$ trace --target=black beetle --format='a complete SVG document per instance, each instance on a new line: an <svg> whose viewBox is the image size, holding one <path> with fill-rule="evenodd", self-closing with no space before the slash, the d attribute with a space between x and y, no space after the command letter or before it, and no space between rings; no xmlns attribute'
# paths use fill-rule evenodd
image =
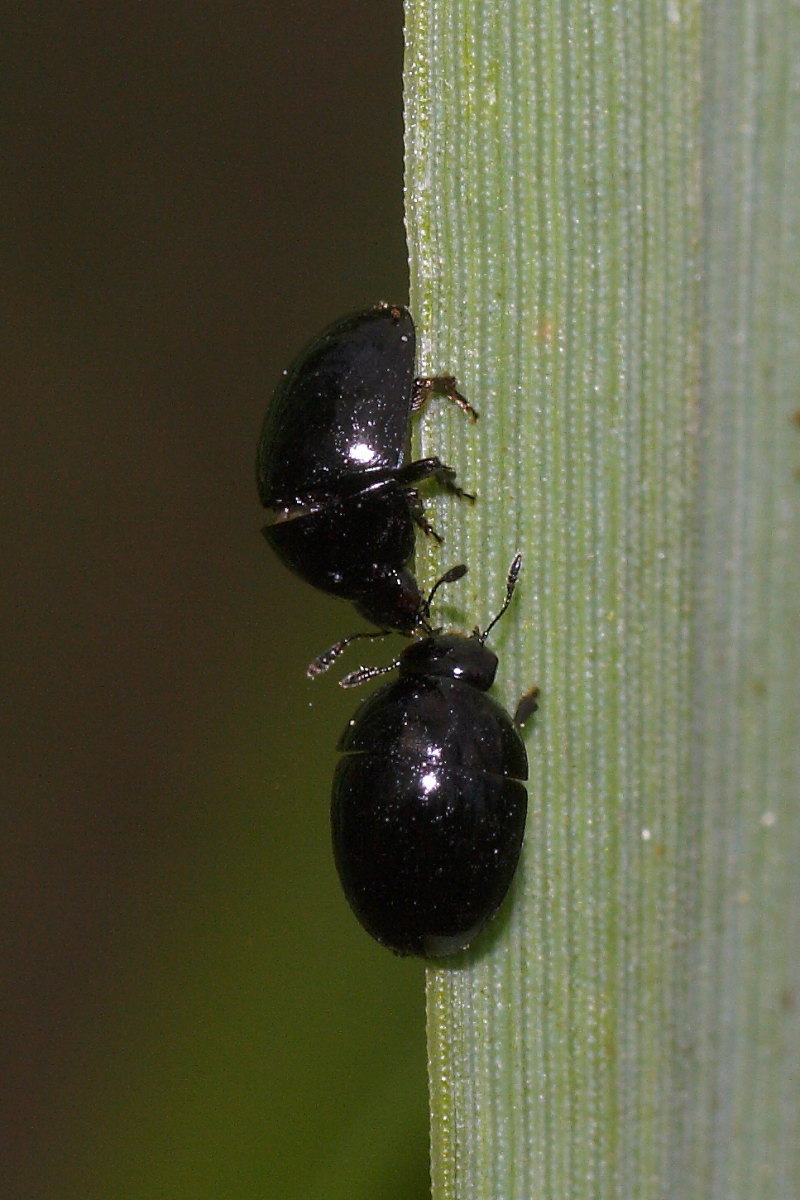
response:
<svg viewBox="0 0 800 1200"><path fill-rule="evenodd" d="M438 538L425 519L416 484L433 476L452 492L470 499L455 483L455 472L435 457L409 462L410 416L434 391L446 394L474 419L478 415L457 391L454 377L414 378L415 334L411 316L405 307L380 304L334 322L305 349L286 373L275 393L263 425L257 455L257 480L260 499L271 515L263 533L284 563L310 584L353 602L360 613L377 626L409 633L418 627L425 606L416 581L406 566L414 551L414 523Z"/></svg>
<svg viewBox="0 0 800 1200"><path fill-rule="evenodd" d="M514 721L504 708L486 694L494 680L498 659L485 645L487 635L510 603L522 559L517 555L508 574L506 602L488 627L469 636L435 631L413 642L398 659L399 677L364 701L339 741L342 756L333 781L331 816L334 857L345 895L359 921L373 937L400 955L443 956L465 948L495 913L509 889L518 862L526 819L528 762L518 726L536 707L537 688L522 698ZM349 687L390 668L364 668L341 681Z"/></svg>

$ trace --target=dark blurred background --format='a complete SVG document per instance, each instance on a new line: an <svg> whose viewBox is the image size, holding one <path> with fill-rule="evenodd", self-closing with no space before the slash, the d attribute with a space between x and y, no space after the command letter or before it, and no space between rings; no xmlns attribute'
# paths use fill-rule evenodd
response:
<svg viewBox="0 0 800 1200"><path fill-rule="evenodd" d="M338 888L328 847L328 797L337 736L358 700L327 679L306 683L306 661L357 624L344 604L316 595L282 569L263 542L252 470L256 441L271 389L295 353L327 320L379 299L404 300L407 286L402 216L402 4L349 0L170 5L129 2L115 5L60 3L5 6L0 47L3 153L2 185L3 596L2 1009L2 1200L114 1200L232 1198L419 1200L428 1193L422 972L373 945L351 917Z"/></svg>

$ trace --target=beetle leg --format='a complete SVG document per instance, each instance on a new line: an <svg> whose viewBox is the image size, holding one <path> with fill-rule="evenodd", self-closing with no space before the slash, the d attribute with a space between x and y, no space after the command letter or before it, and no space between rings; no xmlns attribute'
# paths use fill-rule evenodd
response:
<svg viewBox="0 0 800 1200"><path fill-rule="evenodd" d="M475 499L474 495L463 490L456 482L456 473L454 469L441 461L438 457L434 456L411 462L400 468L396 475L401 484L412 484L433 476L447 490L461 498L473 503Z"/></svg>
<svg viewBox="0 0 800 1200"><path fill-rule="evenodd" d="M455 482L456 476L455 471L450 467L444 464L440 464L440 466L433 472L438 482L447 490L458 497L466 500L470 503L474 503L475 499L475 495L464 490Z"/></svg>
<svg viewBox="0 0 800 1200"><path fill-rule="evenodd" d="M537 699L539 695L539 690L538 686L534 686L520 698L514 714L513 720L516 727L521 728L527 720L538 708Z"/></svg>
<svg viewBox="0 0 800 1200"><path fill-rule="evenodd" d="M416 490L410 489L406 493L411 513L414 521L425 534L426 536L433 537L438 544L442 544L443 539L427 520L425 516L424 509L419 494Z"/></svg>
<svg viewBox="0 0 800 1200"><path fill-rule="evenodd" d="M445 396L453 402L474 422L478 419L479 414L457 389L457 381L453 375L443 375L432 377L420 377L414 380L412 391L412 411L417 411L422 407L432 394L440 394Z"/></svg>

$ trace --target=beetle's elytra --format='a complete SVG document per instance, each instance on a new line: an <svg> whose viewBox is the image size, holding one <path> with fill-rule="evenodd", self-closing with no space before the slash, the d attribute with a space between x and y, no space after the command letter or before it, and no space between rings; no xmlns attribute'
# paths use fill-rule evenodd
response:
<svg viewBox="0 0 800 1200"><path fill-rule="evenodd" d="M341 759L334 777L331 814L334 857L345 895L359 921L373 937L399 954L432 957L450 954L467 946L495 913L511 885L520 853L526 817L528 764L525 748L515 722L503 707L486 694L494 680L498 659L485 645L487 634L508 606L521 564L518 555L509 572L505 604L487 629L469 636L432 632L411 644L399 659L399 677L364 701L340 740ZM530 692L517 711L531 713L537 707ZM355 674L354 682L378 671Z"/></svg>
<svg viewBox="0 0 800 1200"><path fill-rule="evenodd" d="M410 416L434 390L446 393L474 418L476 414L456 389L455 380L449 376L414 379L415 335L412 319L405 307L382 304L336 321L307 346L284 375L265 418L257 453L257 480L260 499L270 515L263 533L284 563L312 585L353 602L359 612L378 627L410 632L419 626L424 601L408 564L414 550L414 523L430 534L416 486L432 476L455 494L465 495L456 484L454 471L435 457L410 462Z"/></svg>

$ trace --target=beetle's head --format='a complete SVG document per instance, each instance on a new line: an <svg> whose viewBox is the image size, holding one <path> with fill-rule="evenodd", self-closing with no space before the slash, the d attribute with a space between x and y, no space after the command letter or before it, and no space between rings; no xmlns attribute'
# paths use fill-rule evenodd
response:
<svg viewBox="0 0 800 1200"><path fill-rule="evenodd" d="M403 652L399 664L400 674L404 676L422 675L447 677L465 682L481 690L488 690L493 684L498 664L497 656L485 645L488 634L507 609L515 589L521 565L521 556L517 554L511 564L506 581L506 596L500 610L482 632L476 628L471 636L455 633L445 633L427 628L427 636L414 643ZM451 569L438 581L425 604L427 611L437 589L441 584L461 578L467 569L461 565Z"/></svg>
<svg viewBox="0 0 800 1200"><path fill-rule="evenodd" d="M460 634L435 632L429 636L414 642L405 649L400 659L399 669L401 676L417 675L446 677L461 681L482 690L488 690L493 684L498 664L498 657L483 644L479 637Z"/></svg>

